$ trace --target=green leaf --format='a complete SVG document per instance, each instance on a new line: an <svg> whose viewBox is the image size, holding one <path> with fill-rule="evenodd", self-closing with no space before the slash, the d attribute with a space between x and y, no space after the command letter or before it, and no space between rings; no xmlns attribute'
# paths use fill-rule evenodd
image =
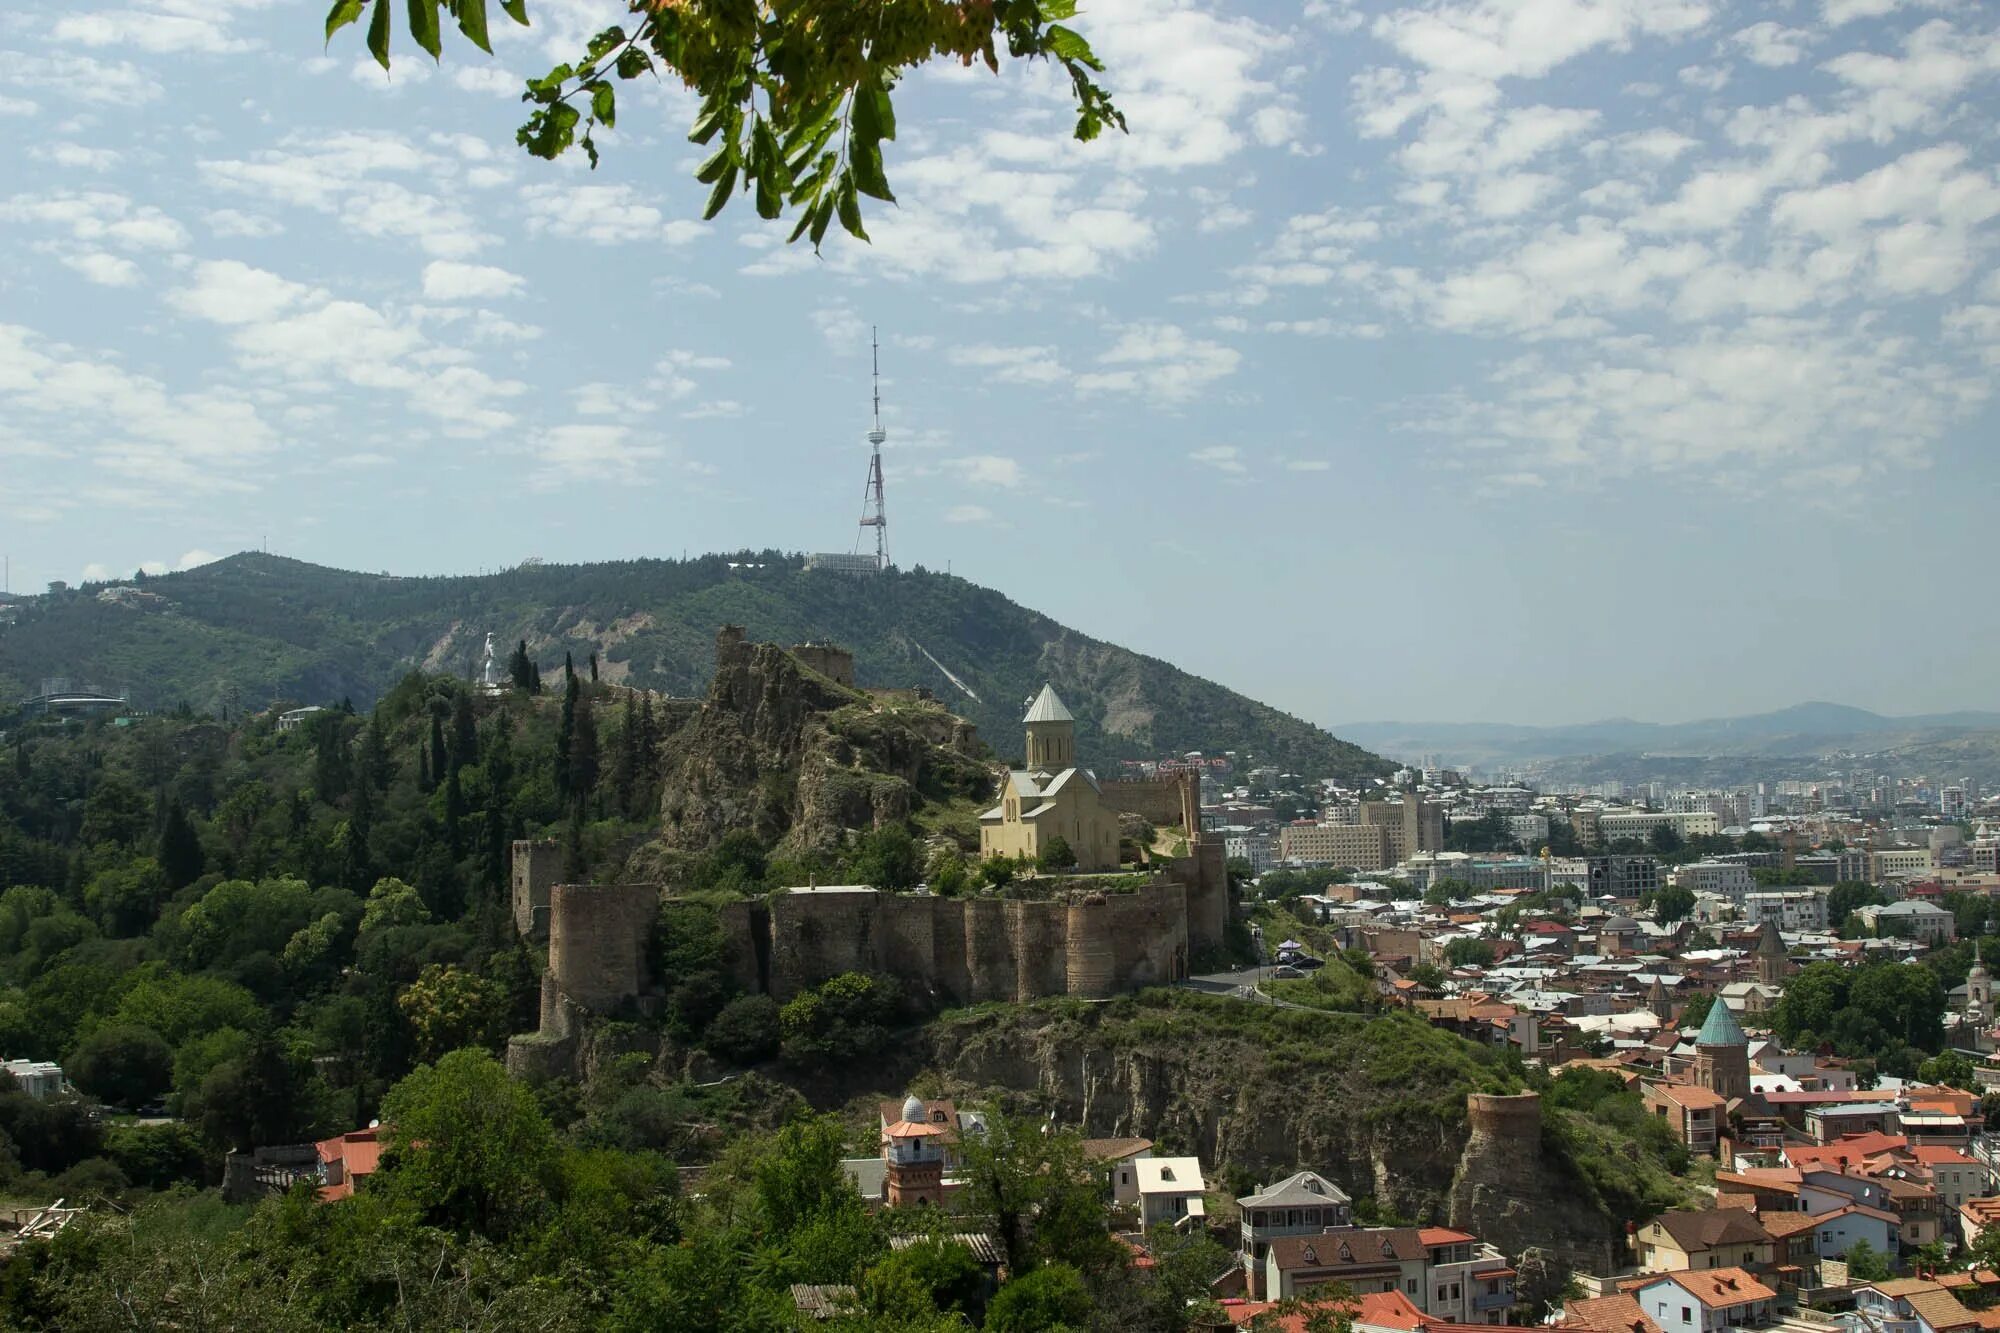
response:
<svg viewBox="0 0 2000 1333"><path fill-rule="evenodd" d="M626 37L622 27L614 26L596 33L590 40L587 47L586 60L593 63L625 43Z"/></svg>
<svg viewBox="0 0 2000 1333"><path fill-rule="evenodd" d="M441 57L441 38L438 8L440 0L408 0L408 15L411 34L419 46L436 60Z"/></svg>
<svg viewBox="0 0 2000 1333"><path fill-rule="evenodd" d="M756 178L755 198L756 208L759 216L767 220L778 218L782 210L782 197L772 176L768 173L760 173Z"/></svg>
<svg viewBox="0 0 2000 1333"><path fill-rule="evenodd" d="M852 235L864 241L870 239L864 229L853 177L851 170L842 173L841 181L835 195L836 206L839 218L844 228Z"/></svg>
<svg viewBox="0 0 2000 1333"><path fill-rule="evenodd" d="M325 31L326 38L329 43L336 32L357 21L364 9L364 0L336 0L327 16Z"/></svg>
<svg viewBox="0 0 2000 1333"><path fill-rule="evenodd" d="M650 55L642 48L633 45L621 52L616 63L616 72L620 78L629 80L652 70L653 66Z"/></svg>
<svg viewBox="0 0 2000 1333"><path fill-rule="evenodd" d="M817 252L834 213L834 201L831 197L821 198L812 211L813 220L810 232L810 240Z"/></svg>
<svg viewBox="0 0 2000 1333"><path fill-rule="evenodd" d="M874 145L884 138L893 138L893 114L885 121L883 112L888 98L870 78L857 85L853 93L850 116L851 129L855 139L864 145Z"/></svg>
<svg viewBox="0 0 2000 1333"><path fill-rule="evenodd" d="M526 0L500 0L502 9L520 26L529 26L529 19L526 6Z"/></svg>
<svg viewBox="0 0 2000 1333"><path fill-rule="evenodd" d="M592 114L599 124L609 128L615 126L616 106L615 89L608 83L600 81L590 85Z"/></svg>
<svg viewBox="0 0 2000 1333"><path fill-rule="evenodd" d="M1075 17L1078 10L1077 0L1042 0L1039 9L1042 18L1046 21L1058 21Z"/></svg>
<svg viewBox="0 0 2000 1333"><path fill-rule="evenodd" d="M723 124L728 111L728 104L721 96L714 96L706 103L701 114L692 127L688 136L690 141L699 144L707 144Z"/></svg>
<svg viewBox="0 0 2000 1333"><path fill-rule="evenodd" d="M481 50L491 55L492 51L487 21L486 0L455 0L454 9L461 32ZM516 20L525 24L525 12Z"/></svg>
<svg viewBox="0 0 2000 1333"><path fill-rule="evenodd" d="M790 188L790 174L775 135L768 120L759 119L755 124L752 135L753 157L760 183L768 181L774 193L781 195Z"/></svg>
<svg viewBox="0 0 2000 1333"><path fill-rule="evenodd" d="M1081 63L1095 70L1102 70L1103 65L1093 53L1086 39L1076 32L1060 25L1052 25L1044 35L1045 49L1060 60Z"/></svg>
<svg viewBox="0 0 2000 1333"><path fill-rule="evenodd" d="M887 202L895 201L886 181L879 146L861 142L858 135L850 150L850 170L854 185L860 192Z"/></svg>
<svg viewBox="0 0 2000 1333"><path fill-rule="evenodd" d="M374 9L367 37L368 48L375 59L387 71L390 67L390 0L374 0Z"/></svg>
<svg viewBox="0 0 2000 1333"><path fill-rule="evenodd" d="M695 177L698 183L711 184L720 179L725 171L731 169L735 153L735 144L726 140L697 170Z"/></svg>
<svg viewBox="0 0 2000 1333"><path fill-rule="evenodd" d="M737 169L733 161L728 166L722 176L716 181L703 214L704 221L713 219L724 207L735 187L737 176Z"/></svg>

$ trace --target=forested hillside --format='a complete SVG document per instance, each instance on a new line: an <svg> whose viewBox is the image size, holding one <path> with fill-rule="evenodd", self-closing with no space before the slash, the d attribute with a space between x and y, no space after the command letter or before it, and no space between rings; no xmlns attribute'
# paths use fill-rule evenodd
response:
<svg viewBox="0 0 2000 1333"><path fill-rule="evenodd" d="M742 623L754 641L832 639L854 650L860 684L929 687L1005 753L1017 743L1020 702L1051 680L1079 719L1079 753L1091 762L1227 749L1307 775L1352 777L1388 771L1383 761L1309 724L1160 661L1090 638L966 580L919 569L864 579L806 573L797 557L765 552L693 559L524 567L485 576L409 578L346 572L251 552L138 584L151 597L110 604L92 586L31 599L14 626L0 625L0 701L30 695L44 677L60 676L131 696L142 707L224 713L263 708L275 699L365 707L415 666L465 678L475 667L489 631L504 650L525 639L543 670L597 652L607 678L685 696L703 692L713 666L713 634L721 623ZM1189 607L1189 636L1218 632L1212 619Z"/></svg>

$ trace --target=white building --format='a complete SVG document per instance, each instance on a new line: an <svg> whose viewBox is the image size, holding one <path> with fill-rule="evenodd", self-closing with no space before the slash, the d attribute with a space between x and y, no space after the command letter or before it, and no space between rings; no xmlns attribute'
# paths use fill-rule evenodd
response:
<svg viewBox="0 0 2000 1333"><path fill-rule="evenodd" d="M1755 879L1748 867L1733 863L1703 860L1676 867L1668 873L1668 881L1673 886L1690 890L1699 895L1706 893L1741 903L1755 886Z"/></svg>
<svg viewBox="0 0 2000 1333"><path fill-rule="evenodd" d="M63 1094L69 1088L62 1068L54 1062L15 1059L0 1063L0 1067L13 1077L19 1090L36 1100L45 1100Z"/></svg>
<svg viewBox="0 0 2000 1333"><path fill-rule="evenodd" d="M1510 814L1505 817L1510 837L1518 844L1531 851L1549 839L1549 818L1542 814Z"/></svg>
<svg viewBox="0 0 2000 1333"><path fill-rule="evenodd" d="M1934 945L1949 943L1955 938L1955 917L1952 912L1932 904L1914 900L1906 900L1884 905L1869 905L1855 909L1852 915L1869 933L1881 936L1896 936Z"/></svg>
<svg viewBox="0 0 2000 1333"><path fill-rule="evenodd" d="M1714 835L1720 832L1721 824L1712 811L1680 812L1660 812L1614 809L1606 809L1597 816L1598 837L1605 843L1628 839L1644 842L1651 837L1654 828L1670 827L1683 838L1699 835Z"/></svg>
<svg viewBox="0 0 2000 1333"><path fill-rule="evenodd" d="M1223 829L1225 856L1230 859L1241 859L1248 862L1253 874L1259 874L1268 869L1279 860L1281 837L1279 833L1240 826L1228 826Z"/></svg>
<svg viewBox="0 0 2000 1333"><path fill-rule="evenodd" d="M1821 931L1828 927L1828 898L1825 890L1805 889L1751 891L1742 898L1743 919L1752 926L1760 926L1766 921L1773 921L1782 932Z"/></svg>
<svg viewBox="0 0 2000 1333"><path fill-rule="evenodd" d="M1157 1225L1177 1225L1190 1218L1199 1219L1205 1216L1204 1194L1206 1189L1198 1159L1191 1157L1148 1157L1135 1160L1132 1164L1137 1180L1142 1229L1149 1229Z"/></svg>

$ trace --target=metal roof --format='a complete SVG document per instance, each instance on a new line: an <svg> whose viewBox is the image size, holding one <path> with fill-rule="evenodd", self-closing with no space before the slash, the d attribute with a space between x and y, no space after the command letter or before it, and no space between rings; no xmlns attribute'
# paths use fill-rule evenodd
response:
<svg viewBox="0 0 2000 1333"><path fill-rule="evenodd" d="M1023 723L1054 722L1074 722L1073 716L1054 691L1051 685L1046 683L1031 702L1023 719Z"/></svg>

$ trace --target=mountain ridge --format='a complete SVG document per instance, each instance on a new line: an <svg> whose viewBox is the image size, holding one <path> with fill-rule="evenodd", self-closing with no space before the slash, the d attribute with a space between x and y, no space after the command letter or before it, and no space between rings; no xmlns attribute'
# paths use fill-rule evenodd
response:
<svg viewBox="0 0 2000 1333"><path fill-rule="evenodd" d="M765 551L568 565L525 565L494 573L414 576L364 573L250 551L127 585L144 593L114 604L98 597L109 585L92 585L24 600L16 624L0 627L0 699L24 697L49 675L129 693L139 707L260 708L271 702L367 704L414 667L469 677L491 632L502 657L523 639L546 672L570 654L581 670L595 651L604 677L691 698L705 691L714 665L714 633L723 624L741 624L751 638L787 644L829 638L854 651L859 684L928 687L949 707L972 720L1003 757L1019 744L1018 702L1050 680L1077 714L1079 755L1095 763L1229 748L1307 775L1355 778L1387 773L1387 762L1302 720L1154 658L1088 636L963 578L918 568L862 578L805 571L800 555Z"/></svg>
<svg viewBox="0 0 2000 1333"><path fill-rule="evenodd" d="M1971 710L1901 716L1884 715L1849 705L1814 700L1760 713L1665 724L1620 718L1581 723L1545 725L1472 722L1354 722L1337 724L1342 734L1384 753L1404 757L1423 752L1442 752L1463 763L1515 763L1613 753L1636 753L1676 755L1803 754L1852 749L1898 748L1912 744L2000 730L2000 713Z"/></svg>

